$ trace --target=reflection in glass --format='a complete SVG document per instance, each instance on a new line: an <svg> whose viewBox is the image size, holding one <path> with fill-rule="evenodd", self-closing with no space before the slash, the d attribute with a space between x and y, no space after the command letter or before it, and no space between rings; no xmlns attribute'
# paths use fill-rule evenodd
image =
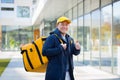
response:
<svg viewBox="0 0 120 80"><path fill-rule="evenodd" d="M30 17L30 11L29 7L23 6L18 6L17 9L17 17L26 17L26 18Z"/></svg>
<svg viewBox="0 0 120 80"><path fill-rule="evenodd" d="M20 44L24 44L29 43L33 40L33 31L32 26L28 26L30 27L26 27L22 28L24 27L19 27L19 32L20 40Z"/></svg>
<svg viewBox="0 0 120 80"><path fill-rule="evenodd" d="M84 33L83 36L84 36L83 40L83 44L84 56L84 64L88 65L89 63L90 65L90 29L91 23L90 14L88 14L84 16L84 21L85 19L84 24L85 22L84 27L84 31L83 29Z"/></svg>
<svg viewBox="0 0 120 80"><path fill-rule="evenodd" d="M79 17L78 20L78 31L77 29L78 33L77 31L78 41L80 42L81 48L80 57L79 55L80 59L79 57L80 61L83 61L83 17Z"/></svg>
<svg viewBox="0 0 120 80"><path fill-rule="evenodd" d="M72 38L74 38L75 43L77 40L77 19L75 19L72 21L71 28L71 34ZM74 56L74 60L78 61L76 60L78 60L78 56Z"/></svg>
<svg viewBox="0 0 120 80"><path fill-rule="evenodd" d="M72 9L68 11L68 17L71 21L72 20ZM71 34L72 27L72 23L71 22L70 27L68 32L71 36L72 32Z"/></svg>
<svg viewBox="0 0 120 80"><path fill-rule="evenodd" d="M113 4L113 31L112 36L113 34L112 39L113 42L111 43L113 43L112 48L113 52L114 64L113 73L115 74L119 74L120 76L120 8L119 10L120 6L120 1Z"/></svg>
<svg viewBox="0 0 120 80"><path fill-rule="evenodd" d="M72 20L72 9L68 11L68 17L71 21Z"/></svg>
<svg viewBox="0 0 120 80"><path fill-rule="evenodd" d="M75 41L77 40L77 6L73 8L73 19L72 17L73 21L72 19L71 30L71 34Z"/></svg>
<svg viewBox="0 0 120 80"><path fill-rule="evenodd" d="M20 45L28 43L32 41L33 40L33 36L32 27L23 27L25 28L18 26L2 26L2 50L19 50L20 49Z"/></svg>
<svg viewBox="0 0 120 80"><path fill-rule="evenodd" d="M73 8L73 18L71 19L76 19L77 17L77 6Z"/></svg>
<svg viewBox="0 0 120 80"><path fill-rule="evenodd" d="M92 21L91 34L91 39L90 37L91 43L91 45L92 49L91 47L92 53L92 64L93 66L98 68L100 66L99 62L100 60L99 47L99 42L100 42L99 38L99 34L100 20L100 12L101 11L97 10L93 12L92 13ZM97 17L96 18L96 16L97 16Z"/></svg>
<svg viewBox="0 0 120 80"><path fill-rule="evenodd" d="M0 50L1 52L2 42L2 28L0 24Z"/></svg>
<svg viewBox="0 0 120 80"><path fill-rule="evenodd" d="M110 5L108 6L107 6L103 8L102 7L101 14L101 20L100 35L100 39L101 43L100 41L101 45L101 65L102 67L101 68L106 71L109 72L111 72L111 65L112 55L112 51L111 44L112 46L111 41L111 34L112 20L112 6Z"/></svg>
<svg viewBox="0 0 120 80"><path fill-rule="evenodd" d="M18 33L18 29L17 28L19 27L15 26L14 28L11 26L2 26L2 37L3 35L2 40L2 50L17 50L19 45L19 40L18 42L19 38Z"/></svg>
<svg viewBox="0 0 120 80"><path fill-rule="evenodd" d="M77 19L76 19L72 21L70 29L71 31L71 35L74 39L76 42L77 38Z"/></svg>

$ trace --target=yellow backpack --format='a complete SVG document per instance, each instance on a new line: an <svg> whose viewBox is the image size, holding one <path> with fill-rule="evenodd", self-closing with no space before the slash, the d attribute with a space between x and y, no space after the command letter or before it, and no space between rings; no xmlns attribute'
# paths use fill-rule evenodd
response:
<svg viewBox="0 0 120 80"><path fill-rule="evenodd" d="M47 57L42 55L42 48L44 43L46 39L46 37L40 37L40 38L36 40L31 43L26 44L19 49L21 49L21 53L23 58L24 67L27 72L45 72L46 70L47 65L48 61Z"/></svg>
<svg viewBox="0 0 120 80"><path fill-rule="evenodd" d="M23 59L24 67L27 72L45 72L46 70L46 66L47 68L48 61L47 57L42 55L42 48L45 41L47 37L40 37L40 38L36 40L31 43L26 44L21 47L20 50L21 48L21 52ZM57 34L54 35L59 39L62 44L64 42L62 40L58 38Z"/></svg>

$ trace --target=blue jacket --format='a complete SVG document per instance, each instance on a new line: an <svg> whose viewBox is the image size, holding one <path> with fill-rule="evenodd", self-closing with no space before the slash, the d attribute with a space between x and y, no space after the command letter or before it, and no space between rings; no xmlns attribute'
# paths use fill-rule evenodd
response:
<svg viewBox="0 0 120 80"><path fill-rule="evenodd" d="M71 80L74 80L73 71L74 66L73 63L73 54L76 55L78 55L80 52L80 50L76 50L75 47L73 39L67 34L66 36L67 42L63 40L60 32L57 28L52 32L50 33L50 37L49 35L45 42L43 46L43 53L41 53L45 56L47 56L49 61L48 64L46 72L45 80L65 80L65 76L67 68L67 59L69 62L69 70L68 70L70 73ZM63 42L67 44L67 48L65 51L63 48L60 44L62 43L60 42L59 38L62 39ZM57 36L54 35L57 34Z"/></svg>

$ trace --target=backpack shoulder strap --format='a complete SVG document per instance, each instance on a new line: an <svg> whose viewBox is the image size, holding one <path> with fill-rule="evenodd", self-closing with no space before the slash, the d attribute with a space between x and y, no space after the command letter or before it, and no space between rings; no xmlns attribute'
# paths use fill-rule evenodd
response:
<svg viewBox="0 0 120 80"><path fill-rule="evenodd" d="M62 44L63 44L63 43L62 39L59 38L57 34L54 34L59 40Z"/></svg>

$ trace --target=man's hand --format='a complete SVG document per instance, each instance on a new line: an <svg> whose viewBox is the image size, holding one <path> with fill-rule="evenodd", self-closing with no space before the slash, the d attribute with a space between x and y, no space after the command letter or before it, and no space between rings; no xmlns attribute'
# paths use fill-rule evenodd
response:
<svg viewBox="0 0 120 80"><path fill-rule="evenodd" d="M75 45L76 50L80 50L80 45L78 41L77 42L76 40Z"/></svg>
<svg viewBox="0 0 120 80"><path fill-rule="evenodd" d="M64 49L65 51L67 47L67 44L61 44Z"/></svg>

